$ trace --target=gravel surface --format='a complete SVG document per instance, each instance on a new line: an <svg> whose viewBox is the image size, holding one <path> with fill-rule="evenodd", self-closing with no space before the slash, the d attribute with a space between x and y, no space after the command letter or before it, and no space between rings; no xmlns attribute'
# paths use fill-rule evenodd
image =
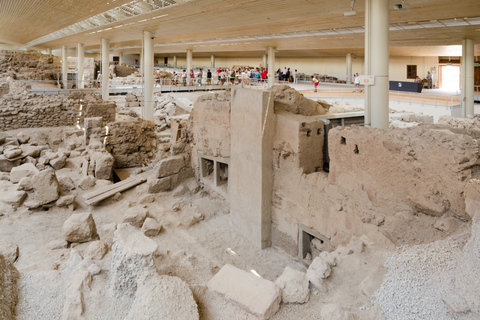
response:
<svg viewBox="0 0 480 320"><path fill-rule="evenodd" d="M468 238L464 236L454 239L450 238L425 245L410 246L403 247L400 251L386 260L385 266L388 270L381 287L374 295L388 320L419 320L424 319L447 320L454 319L450 313L442 298L447 297L454 291L455 283L454 283L457 261Z"/></svg>

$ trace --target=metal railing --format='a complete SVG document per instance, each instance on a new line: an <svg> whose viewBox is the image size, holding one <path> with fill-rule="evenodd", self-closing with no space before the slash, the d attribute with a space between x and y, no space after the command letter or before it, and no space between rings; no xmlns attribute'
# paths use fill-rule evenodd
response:
<svg viewBox="0 0 480 320"><path fill-rule="evenodd" d="M461 95L445 95L421 93L394 91L389 91L389 100L392 102L405 103L431 107L446 108L457 108L461 106ZM348 99L364 99L364 92L363 88L359 90L332 88L326 89L320 88L315 95L315 97L324 98L335 98L343 100Z"/></svg>

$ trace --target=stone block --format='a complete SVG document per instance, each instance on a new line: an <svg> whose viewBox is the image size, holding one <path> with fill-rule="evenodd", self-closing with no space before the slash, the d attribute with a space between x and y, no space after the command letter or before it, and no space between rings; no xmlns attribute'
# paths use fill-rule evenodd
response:
<svg viewBox="0 0 480 320"><path fill-rule="evenodd" d="M317 289L321 291L326 292L326 285L325 280L330 276L331 272L331 268L329 263L321 258L318 257L313 260L308 269L306 275L307 278L313 286Z"/></svg>
<svg viewBox="0 0 480 320"><path fill-rule="evenodd" d="M57 157L51 160L49 160L49 164L56 170L59 170L65 166L67 158L67 156L62 153L60 153Z"/></svg>
<svg viewBox="0 0 480 320"><path fill-rule="evenodd" d="M141 207L138 206L130 208L124 213L123 219L123 223L129 223L134 226L138 228L141 228L148 214L148 209Z"/></svg>
<svg viewBox="0 0 480 320"><path fill-rule="evenodd" d="M157 236L160 232L162 228L162 225L158 223L155 219L150 218L146 218L141 229L141 230L146 236L151 237Z"/></svg>
<svg viewBox="0 0 480 320"><path fill-rule="evenodd" d="M227 263L208 283L208 288L227 300L237 305L252 314L262 319L269 319L279 310L281 299L281 290L276 284L272 282L259 277L253 274L237 268Z"/></svg>
<svg viewBox="0 0 480 320"><path fill-rule="evenodd" d="M110 248L113 243L114 233L117 227L117 224L115 223L107 223L109 224L102 225L100 231L100 240L107 244Z"/></svg>
<svg viewBox="0 0 480 320"><path fill-rule="evenodd" d="M157 254L158 246L156 242L147 237L141 232L129 224L119 224L115 232L114 241L112 248L112 257L110 271L110 290L111 295L118 298L127 297L133 298L137 290L137 282L142 278L151 273L156 271L155 262L155 258Z"/></svg>
<svg viewBox="0 0 480 320"><path fill-rule="evenodd" d="M166 191L170 190L171 186L171 178L169 177L160 178L160 179L154 177L150 177L147 179L148 191L150 193L157 193Z"/></svg>
<svg viewBox="0 0 480 320"><path fill-rule="evenodd" d="M95 161L95 175L96 179L101 179L110 180L112 176L114 162L115 160L111 154L107 152L90 152L91 161Z"/></svg>
<svg viewBox="0 0 480 320"><path fill-rule="evenodd" d="M10 181L13 183L18 183L22 177L31 177L36 174L40 172L39 171L33 164L29 163L25 163L17 167L12 168L10 172Z"/></svg>
<svg viewBox="0 0 480 320"><path fill-rule="evenodd" d="M159 178L170 176L177 173L183 168L185 167L185 161L183 156L179 155L180 156L175 156L170 158L161 160L156 166L155 165L154 172L156 177Z"/></svg>
<svg viewBox="0 0 480 320"><path fill-rule="evenodd" d="M175 320L179 319L198 320L199 316L198 309L191 290L184 281L177 277L156 274L152 273L138 281L138 289L135 295L135 299L125 320L150 319Z"/></svg>
<svg viewBox="0 0 480 320"><path fill-rule="evenodd" d="M39 202L42 205L55 201L59 198L60 188L54 170L48 169L39 172L32 177L32 184L35 191L35 200Z"/></svg>
<svg viewBox="0 0 480 320"><path fill-rule="evenodd" d="M107 254L108 250L108 245L105 243L101 241L94 241L89 244L89 246L85 249L84 253L84 257L87 258L94 260L102 260L105 255Z"/></svg>
<svg viewBox="0 0 480 320"><path fill-rule="evenodd" d="M69 242L75 242L79 243L84 242L95 240L98 238L95 222L91 213L79 213L77 214L72 214L65 222L62 229L65 240Z"/></svg>
<svg viewBox="0 0 480 320"><path fill-rule="evenodd" d="M5 242L0 242L0 255L4 255L3 256L8 262L13 264L17 259L19 255L19 249L17 245L13 243Z"/></svg>
<svg viewBox="0 0 480 320"><path fill-rule="evenodd" d="M21 163L21 159L14 160L12 161L8 159L3 155L0 155L0 171L3 172L11 172L12 168L13 168L20 165Z"/></svg>
<svg viewBox="0 0 480 320"><path fill-rule="evenodd" d="M287 266L282 274L275 282L278 285L282 292L282 302L286 304L289 303L300 303L300 304L308 302L310 296L309 281L306 277L305 273L291 268Z"/></svg>

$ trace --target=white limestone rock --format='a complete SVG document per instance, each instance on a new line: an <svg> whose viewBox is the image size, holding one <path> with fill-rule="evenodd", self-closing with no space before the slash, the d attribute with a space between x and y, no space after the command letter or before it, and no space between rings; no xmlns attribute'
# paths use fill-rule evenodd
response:
<svg viewBox="0 0 480 320"><path fill-rule="evenodd" d="M84 257L87 258L94 260L102 260L107 253L108 251L108 245L101 241L94 241L89 244L89 246L85 249L84 253Z"/></svg>
<svg viewBox="0 0 480 320"><path fill-rule="evenodd" d="M42 205L55 201L59 198L60 188L54 170L48 169L39 172L32 177L32 184L35 191L35 200L39 202L41 206Z"/></svg>
<svg viewBox="0 0 480 320"><path fill-rule="evenodd" d="M279 310L281 299L281 290L276 284L268 280L259 277L253 274L237 268L227 263L208 283L208 288L226 300L232 302L248 312L262 319L269 319Z"/></svg>
<svg viewBox="0 0 480 320"><path fill-rule="evenodd" d="M124 213L123 219L123 223L129 223L134 226L138 228L141 228L148 214L148 209L141 207L138 206L130 208Z"/></svg>
<svg viewBox="0 0 480 320"><path fill-rule="evenodd" d="M96 182L96 180L95 178L91 176L86 176L88 177L83 178L78 185L79 188L83 190L87 190L90 189L95 186Z"/></svg>
<svg viewBox="0 0 480 320"><path fill-rule="evenodd" d="M158 223L155 219L150 218L146 218L141 229L141 230L146 236L151 237L157 236L160 232L162 228L162 225Z"/></svg>
<svg viewBox="0 0 480 320"><path fill-rule="evenodd" d="M31 177L40 172L39 171L33 164L29 163L25 163L17 167L12 168L10 172L10 181L13 183L18 183L22 178L27 177Z"/></svg>
<svg viewBox="0 0 480 320"><path fill-rule="evenodd" d="M65 195L67 196L62 196L57 200L56 205L59 207L65 207L71 205L75 202L75 195Z"/></svg>
<svg viewBox="0 0 480 320"><path fill-rule="evenodd" d="M62 168L66 165L67 157L67 156L62 153L58 153L58 156L53 159L50 160L49 163L55 170L58 170Z"/></svg>
<svg viewBox="0 0 480 320"><path fill-rule="evenodd" d="M180 156L169 157L171 158L161 160L155 167L154 169L154 173L157 178L161 178L169 176L178 173L181 169L185 167L185 161L183 156L179 155Z"/></svg>
<svg viewBox="0 0 480 320"><path fill-rule="evenodd" d="M313 286L317 289L321 291L326 292L326 285L325 280L330 276L331 272L331 268L328 262L319 257L318 257L313 260L308 269L306 275L307 278Z"/></svg>
<svg viewBox="0 0 480 320"><path fill-rule="evenodd" d="M156 272L155 262L155 258L157 254L158 246L156 242L147 237L137 229L128 223L117 225L117 230L115 231L114 242L112 248L112 257L110 271L110 291L111 295L117 298L133 298L137 289L137 281L151 272Z"/></svg>
<svg viewBox="0 0 480 320"><path fill-rule="evenodd" d="M62 320L66 320L81 319L85 309L84 300L85 291L90 290L92 280L92 276L90 272L85 268L79 268L74 270L68 280L65 303L63 309Z"/></svg>
<svg viewBox="0 0 480 320"><path fill-rule="evenodd" d="M105 224L101 226L100 233L100 240L106 244L110 247L111 247L113 243L114 235L117 225L116 223L108 223L110 224Z"/></svg>
<svg viewBox="0 0 480 320"><path fill-rule="evenodd" d="M65 240L69 242L86 242L94 240L98 238L95 222L91 213L79 213L77 214L72 214L65 222L62 229Z"/></svg>
<svg viewBox="0 0 480 320"><path fill-rule="evenodd" d="M61 176L59 177L58 178L58 182L63 193L64 192L68 192L75 189L75 184L74 184L72 179L68 176Z"/></svg>
<svg viewBox="0 0 480 320"><path fill-rule="evenodd" d="M6 260L8 262L13 264L17 259L19 255L19 249L17 245L13 243L5 242L0 242L0 255L3 255Z"/></svg>
<svg viewBox="0 0 480 320"><path fill-rule="evenodd" d="M151 319L174 320L180 319L197 320L199 319L198 309L191 290L187 284L178 277L163 275L159 275L155 273L151 273L146 277L142 278L138 283L138 288L135 295L135 299L125 320Z"/></svg>
<svg viewBox="0 0 480 320"><path fill-rule="evenodd" d="M287 266L282 274L275 282L282 290L282 302L286 304L289 303L297 303L302 304L308 302L310 296L309 281L306 277L305 273L291 268Z"/></svg>

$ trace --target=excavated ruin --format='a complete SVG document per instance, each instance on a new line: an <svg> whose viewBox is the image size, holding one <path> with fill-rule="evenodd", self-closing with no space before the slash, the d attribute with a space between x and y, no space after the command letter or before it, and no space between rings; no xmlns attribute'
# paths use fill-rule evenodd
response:
<svg viewBox="0 0 480 320"><path fill-rule="evenodd" d="M194 102L174 94L155 94L154 121L141 120L143 97L135 91L105 102L99 96L81 93L59 96L32 94L21 80L47 76L50 56L5 53L0 62L0 241L0 319L312 319L478 319L480 315L479 295L480 215L479 143L480 129L478 119L441 118L435 125L431 117L407 113L391 113L392 128L385 130L359 126L329 128L320 116L346 110L333 103L310 100L286 85L269 90L235 89L203 93ZM116 76L128 76L128 70L119 69Z"/></svg>

